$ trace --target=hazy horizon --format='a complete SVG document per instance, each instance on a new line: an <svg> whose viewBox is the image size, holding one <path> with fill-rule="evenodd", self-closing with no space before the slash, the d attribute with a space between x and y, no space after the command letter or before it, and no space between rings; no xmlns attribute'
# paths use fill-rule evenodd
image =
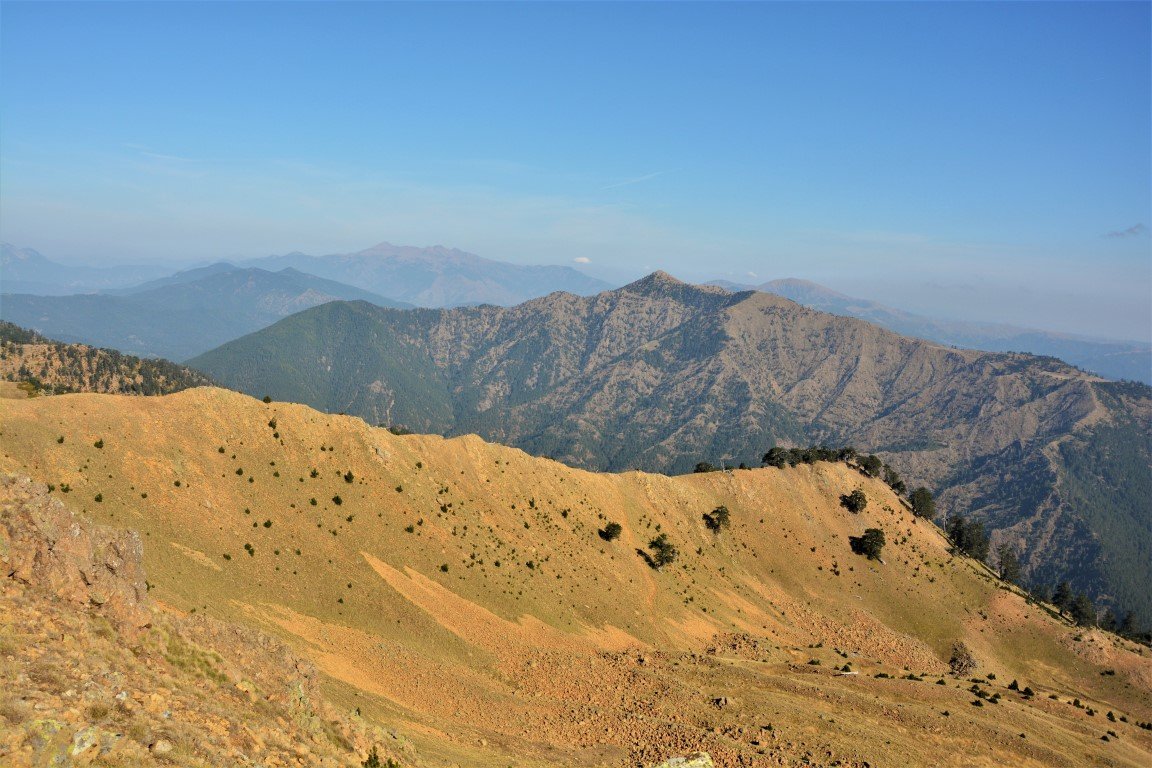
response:
<svg viewBox="0 0 1152 768"><path fill-rule="evenodd" d="M916 4L776 4L4 3L1 34L0 239L63 263L161 263L176 267L299 251L315 255L358 251L384 240L400 245L442 245L518 264L566 264L618 282L659 269L694 282L720 278L748 284L792 276L923 315L1007 323L1091 336L1152 341L1152 99L1150 13L1148 3Z"/></svg>

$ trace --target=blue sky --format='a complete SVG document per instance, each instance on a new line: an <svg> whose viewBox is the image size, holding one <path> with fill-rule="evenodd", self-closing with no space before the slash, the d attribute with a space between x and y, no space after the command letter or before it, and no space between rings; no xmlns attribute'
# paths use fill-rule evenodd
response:
<svg viewBox="0 0 1152 768"><path fill-rule="evenodd" d="M1152 98L1149 3L802 4L760 3L403 4L397 3L2 3L0 9L0 238L62 261L206 261L300 250L311 253L353 252L381 241L418 245L442 244L512 262L573 264L624 279L660 267L687 279L725 278L753 282L794 275L912 310L1136 339L1152 337Z"/></svg>

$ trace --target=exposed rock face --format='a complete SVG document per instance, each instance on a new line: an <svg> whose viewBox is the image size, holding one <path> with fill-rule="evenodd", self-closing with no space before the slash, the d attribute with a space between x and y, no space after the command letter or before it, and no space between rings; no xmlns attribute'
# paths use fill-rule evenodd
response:
<svg viewBox="0 0 1152 768"><path fill-rule="evenodd" d="M696 755L684 757L674 757L666 760L653 768L714 768L714 763L708 753L697 753Z"/></svg>
<svg viewBox="0 0 1152 768"><path fill-rule="evenodd" d="M183 617L157 610L146 594L139 535L96 525L69 510L42 485L23 477L1 476L0 485L0 582L0 766L24 768L171 763L179 765L359 766L371 747L381 747L381 759L414 755L412 744L331 706L322 696L317 668L296 656L286 644L257 630L198 615Z"/></svg>
<svg viewBox="0 0 1152 768"><path fill-rule="evenodd" d="M3 564L5 575L28 586L79 606L94 606L123 630L141 629L150 623L140 537L135 531L119 531L96 525L80 517L50 495L46 486L28 479L5 476L0 479L0 560Z"/></svg>

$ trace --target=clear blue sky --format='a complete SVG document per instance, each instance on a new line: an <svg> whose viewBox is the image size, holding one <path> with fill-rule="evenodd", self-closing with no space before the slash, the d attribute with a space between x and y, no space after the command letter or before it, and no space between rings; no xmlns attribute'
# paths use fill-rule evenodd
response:
<svg viewBox="0 0 1152 768"><path fill-rule="evenodd" d="M0 238L60 261L203 261L302 250L313 254L358 250L382 241L416 245L445 244L509 262L575 264L632 276L660 267L687 279L725 278L753 282L795 275L909 309L1145 340L1152 334L1152 163L1150 3L727 4L1 3L0 17Z"/></svg>

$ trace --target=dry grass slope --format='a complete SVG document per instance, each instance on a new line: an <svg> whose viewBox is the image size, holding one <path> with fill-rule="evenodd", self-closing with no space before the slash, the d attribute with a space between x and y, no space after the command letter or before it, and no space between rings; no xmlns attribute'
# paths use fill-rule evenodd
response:
<svg viewBox="0 0 1152 768"><path fill-rule="evenodd" d="M1134 723L1152 720L1152 664L1147 651L1100 632L1078 632L1004 588L983 568L952 556L936 528L914 518L885 486L839 464L682 476L593 474L470 437L397 436L354 419L203 387L156 399L85 395L0 401L0 470L22 473L55 485L54 495L106 524L140 530L153 597L175 612L238 622L278 635L322 670L326 694L342 708L395 728L418 745L421 765L637 765L705 749L722 765L934 765L964 759L968 765L1145 765L1152 761L1152 735ZM852 554L848 539L871 527L883 528L888 542L882 564ZM662 532L681 552L678 561L657 572L637 553ZM974 649L979 683L949 676L947 660L957 640ZM855 516L839 506L839 496L858 488L870 499L865 511ZM722 504L731 511L731 526L715 534L702 517ZM608 543L597 534L610 521L622 525L621 538ZM1015 678L1038 695L1026 697L1006 687Z"/></svg>

